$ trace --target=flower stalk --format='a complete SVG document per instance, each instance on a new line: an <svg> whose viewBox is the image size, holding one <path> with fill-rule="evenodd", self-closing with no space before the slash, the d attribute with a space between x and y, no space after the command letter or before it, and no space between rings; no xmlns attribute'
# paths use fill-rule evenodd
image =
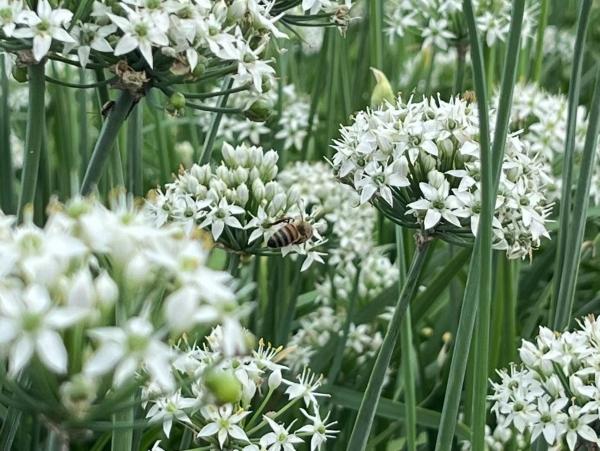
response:
<svg viewBox="0 0 600 451"><path fill-rule="evenodd" d="M348 445L347 449L353 451L360 451L365 450L383 386L384 378L392 356L393 351L399 335L401 324L408 306L416 291L417 286L425 265L427 251L431 241L430 237L418 235L419 242L406 278L406 282L401 291L379 353L376 360L365 392L360 406Z"/></svg>
<svg viewBox="0 0 600 451"><path fill-rule="evenodd" d="M45 68L45 62L31 65L28 69L29 79L29 100L26 139L26 143L25 147L26 151L24 158L21 188L17 215L20 222L23 220L24 212L26 206L33 203L35 196L42 146L43 135L45 131L45 82L44 78Z"/></svg>
<svg viewBox="0 0 600 451"><path fill-rule="evenodd" d="M110 110L106 119L103 124L99 137L86 170L81 189L81 194L85 195L90 194L101 178L104 167L117 138L120 128L126 120L129 113L136 101L135 96L127 90L123 90L116 102Z"/></svg>

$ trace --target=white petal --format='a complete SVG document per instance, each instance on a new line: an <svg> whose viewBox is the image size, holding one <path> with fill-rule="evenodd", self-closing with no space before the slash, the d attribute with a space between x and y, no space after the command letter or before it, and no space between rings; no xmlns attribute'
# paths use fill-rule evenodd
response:
<svg viewBox="0 0 600 451"><path fill-rule="evenodd" d="M430 229L437 225L440 220L442 215L439 211L435 210L427 210L427 212L424 221L424 226L426 230Z"/></svg>
<svg viewBox="0 0 600 451"><path fill-rule="evenodd" d="M29 361L33 354L34 350L34 344L32 339L28 336L23 336L14 344L10 351L10 360L9 375L14 376L20 372Z"/></svg>
<svg viewBox="0 0 600 451"><path fill-rule="evenodd" d="M36 351L38 356L45 366L55 373L62 374L67 373L67 352L61 337L56 331L50 330L45 330L38 334L36 341Z"/></svg>

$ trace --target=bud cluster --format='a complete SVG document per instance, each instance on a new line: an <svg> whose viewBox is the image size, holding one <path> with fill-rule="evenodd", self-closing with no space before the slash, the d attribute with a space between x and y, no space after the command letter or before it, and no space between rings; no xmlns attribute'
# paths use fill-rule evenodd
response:
<svg viewBox="0 0 600 451"><path fill-rule="evenodd" d="M210 164L200 165L195 164L188 170L182 170L175 181L166 185L164 191L157 190L148 202L147 209L157 225L173 222L181 223L190 231L197 227L209 229L214 241L232 251L258 254L268 252L265 247L270 237L283 225L275 223L283 219L312 221L303 211L300 193L295 188L286 189L276 180L278 154L272 150L266 152L260 147L241 145L234 147L225 142L222 148L222 162L214 169ZM282 255L292 252L307 255L304 266L308 267L313 260L321 260L320 254L312 250L323 242L319 235L318 223L313 226L313 237L302 243L289 245L281 248Z"/></svg>

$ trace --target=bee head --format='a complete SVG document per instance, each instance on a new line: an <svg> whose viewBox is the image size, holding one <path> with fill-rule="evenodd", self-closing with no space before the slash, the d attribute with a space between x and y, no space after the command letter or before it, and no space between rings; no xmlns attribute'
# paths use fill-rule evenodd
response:
<svg viewBox="0 0 600 451"><path fill-rule="evenodd" d="M312 237L313 233L313 229L312 225L308 222L303 220L297 222L296 227L301 236L306 237L306 239L308 239Z"/></svg>

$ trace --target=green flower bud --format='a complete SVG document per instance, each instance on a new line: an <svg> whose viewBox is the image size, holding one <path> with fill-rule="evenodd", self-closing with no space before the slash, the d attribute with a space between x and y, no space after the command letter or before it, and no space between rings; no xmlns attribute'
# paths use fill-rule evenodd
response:
<svg viewBox="0 0 600 451"><path fill-rule="evenodd" d="M383 105L387 102L392 103L395 101L395 96L391 86L387 78L383 72L375 68L371 67L371 70L376 80L376 84L373 90L371 97L371 107L377 107Z"/></svg>
<svg viewBox="0 0 600 451"><path fill-rule="evenodd" d="M250 120L254 122L264 122L272 116L273 112L273 108L272 103L264 99L259 99L252 104L249 109L244 112L245 116Z"/></svg>
<svg viewBox="0 0 600 451"><path fill-rule="evenodd" d="M242 394L242 386L235 376L232 370L225 370L217 368L212 368L205 371L204 384L206 387L216 399L217 403L221 404L234 403L238 402L241 398Z"/></svg>

